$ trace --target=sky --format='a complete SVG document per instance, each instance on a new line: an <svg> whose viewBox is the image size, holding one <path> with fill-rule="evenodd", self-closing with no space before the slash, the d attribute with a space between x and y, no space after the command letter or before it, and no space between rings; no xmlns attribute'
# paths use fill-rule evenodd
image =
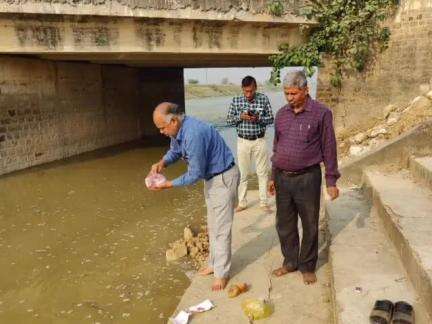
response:
<svg viewBox="0 0 432 324"><path fill-rule="evenodd" d="M228 78L229 83L237 84L240 86L242 78L248 75L254 76L258 83L263 83L270 79L271 67L258 67L254 68L202 68L184 69L184 79L187 84L189 79L193 79L198 80L199 84L221 84L222 78ZM308 82L311 94L316 94L317 72L310 78L308 78ZM281 72L281 79L289 71L303 69L300 67L292 67L290 68L284 68Z"/></svg>

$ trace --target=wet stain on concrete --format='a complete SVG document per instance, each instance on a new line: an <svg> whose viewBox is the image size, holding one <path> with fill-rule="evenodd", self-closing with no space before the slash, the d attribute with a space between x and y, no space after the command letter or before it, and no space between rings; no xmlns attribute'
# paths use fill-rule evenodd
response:
<svg viewBox="0 0 432 324"><path fill-rule="evenodd" d="M163 19L149 19L151 20L140 21L137 25L137 31L138 37L142 42L145 47L150 51L165 44L166 36L163 30Z"/></svg>
<svg viewBox="0 0 432 324"><path fill-rule="evenodd" d="M195 48L198 48L202 46L202 39L200 35L200 29L198 25L196 24L194 24L192 28L192 32L193 44Z"/></svg>
<svg viewBox="0 0 432 324"><path fill-rule="evenodd" d="M15 31L19 42L21 46L42 46L49 49L54 49L58 47L62 42L61 31L58 27L52 26L48 26L20 25L15 27Z"/></svg>
<svg viewBox="0 0 432 324"><path fill-rule="evenodd" d="M199 23L194 23L192 30L194 47L197 48L202 46L206 42L209 48L221 48L222 40L223 29L225 24L221 22L203 22Z"/></svg>
<svg viewBox="0 0 432 324"><path fill-rule="evenodd" d="M74 42L77 46L88 45L95 45L99 47L104 47L114 45L116 44L119 36L119 33L117 29L111 29L107 27L102 27L73 27L73 34Z"/></svg>
<svg viewBox="0 0 432 324"><path fill-rule="evenodd" d="M271 45L271 39L272 35L274 35L276 31L275 28L269 27L264 27L262 32L263 38L262 44L265 48Z"/></svg>
<svg viewBox="0 0 432 324"><path fill-rule="evenodd" d="M172 40L176 46L181 46L182 42L181 37L182 31L183 33L183 24L182 24L178 22L170 22L169 24L170 28L172 31Z"/></svg>
<svg viewBox="0 0 432 324"><path fill-rule="evenodd" d="M238 48L239 38L241 30L241 25L235 25L237 26L233 26L230 30L229 35L230 44L231 48L236 49Z"/></svg>

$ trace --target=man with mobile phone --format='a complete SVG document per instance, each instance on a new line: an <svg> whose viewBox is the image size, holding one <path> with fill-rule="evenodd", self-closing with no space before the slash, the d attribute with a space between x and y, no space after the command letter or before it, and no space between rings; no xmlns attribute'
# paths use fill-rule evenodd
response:
<svg viewBox="0 0 432 324"><path fill-rule="evenodd" d="M227 119L227 124L236 127L238 137L237 144L237 151L238 165L240 172L240 182L238 190L238 195L239 203L235 212L239 212L247 208L247 190L248 178L250 171L252 158L255 160L257 177L258 175L260 205L265 211L269 211L268 202L267 187L269 170L269 158L265 138L266 127L272 124L274 119L271 106L268 97L264 94L257 92L257 84L255 79L251 76L246 76L242 81L242 89L243 95L234 97L229 108Z"/></svg>

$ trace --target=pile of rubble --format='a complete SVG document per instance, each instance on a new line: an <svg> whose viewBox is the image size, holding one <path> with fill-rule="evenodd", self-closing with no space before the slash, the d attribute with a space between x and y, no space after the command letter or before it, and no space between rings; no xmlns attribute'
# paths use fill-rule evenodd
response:
<svg viewBox="0 0 432 324"><path fill-rule="evenodd" d="M423 95L416 97L407 105L403 106L389 105L383 109L382 117L373 128L358 133L344 139L340 139L339 144L339 151L342 157L355 156L359 156L365 153L391 139L396 137L401 134L416 126L423 121L432 117L432 89L423 92Z"/></svg>
<svg viewBox="0 0 432 324"><path fill-rule="evenodd" d="M170 248L166 252L166 257L167 261L173 261L188 255L192 260L193 263L196 268L202 267L206 262L208 257L209 251L209 241L207 227L205 226L201 226L201 230L195 237L190 227L184 227L184 233L183 238L176 241L174 243L170 243Z"/></svg>

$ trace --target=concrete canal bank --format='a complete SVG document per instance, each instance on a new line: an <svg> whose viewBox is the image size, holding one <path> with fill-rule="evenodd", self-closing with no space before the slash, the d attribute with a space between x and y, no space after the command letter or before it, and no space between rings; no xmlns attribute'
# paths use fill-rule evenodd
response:
<svg viewBox="0 0 432 324"><path fill-rule="evenodd" d="M241 306L242 301L249 298L269 298L274 306L274 313L267 319L260 321L260 323L300 323L304 324L331 323L331 307L330 274L325 245L325 234L321 231L320 254L317 274L319 283L311 286L303 285L301 274L297 272L277 278L271 276L272 269L279 267L282 262L279 243L274 224L275 218L275 211L274 200L272 204L272 213L263 212L258 205L258 191L250 191L252 207L235 215L233 230L233 253L232 278L229 284L234 283L247 282L250 286L250 290L234 298L228 298L227 289L221 292L211 292L212 276L204 277L197 275L193 278L190 286L186 291L181 300L175 313L209 298L216 306L212 310L199 314L195 314L192 318L191 323L248 323L248 319L243 313Z"/></svg>

